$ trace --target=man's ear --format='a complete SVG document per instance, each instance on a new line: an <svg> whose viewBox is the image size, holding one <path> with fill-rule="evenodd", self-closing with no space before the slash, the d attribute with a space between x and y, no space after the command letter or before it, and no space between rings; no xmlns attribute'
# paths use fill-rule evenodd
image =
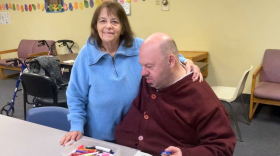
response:
<svg viewBox="0 0 280 156"><path fill-rule="evenodd" d="M175 58L173 54L170 54L168 57L168 61L170 68L174 67L175 66L175 62L176 62Z"/></svg>

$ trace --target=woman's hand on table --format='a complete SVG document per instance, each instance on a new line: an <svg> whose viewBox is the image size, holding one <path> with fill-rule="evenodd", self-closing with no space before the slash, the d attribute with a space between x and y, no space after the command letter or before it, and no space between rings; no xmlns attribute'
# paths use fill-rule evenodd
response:
<svg viewBox="0 0 280 156"><path fill-rule="evenodd" d="M64 146L70 141L77 141L83 136L82 132L78 131L70 131L72 132L68 132L65 136L64 135L60 142L60 144Z"/></svg>

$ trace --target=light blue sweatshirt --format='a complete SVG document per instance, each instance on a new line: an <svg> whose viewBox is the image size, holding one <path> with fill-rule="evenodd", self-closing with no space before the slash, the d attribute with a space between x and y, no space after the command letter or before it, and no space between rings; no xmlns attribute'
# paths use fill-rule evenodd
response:
<svg viewBox="0 0 280 156"><path fill-rule="evenodd" d="M66 92L69 111L68 119L71 123L71 127L70 131L81 131L84 135L92 137L97 139L110 141L114 140L114 134L115 128L130 108L132 102L137 95L139 89L141 78L141 72L142 68L139 62L139 49L144 39L135 38L133 42L133 46L128 48L123 46L123 42L122 42L113 58L107 53L101 52L96 46L91 44L87 40L87 44L82 49L75 61L72 71L70 81ZM182 63L185 59L180 54L180 60Z"/></svg>

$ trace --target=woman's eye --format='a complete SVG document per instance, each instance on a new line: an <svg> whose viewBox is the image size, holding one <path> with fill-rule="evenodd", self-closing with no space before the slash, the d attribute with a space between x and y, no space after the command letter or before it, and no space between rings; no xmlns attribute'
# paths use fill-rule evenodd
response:
<svg viewBox="0 0 280 156"><path fill-rule="evenodd" d="M103 23L107 22L105 21L107 20L101 20L98 22Z"/></svg>
<svg viewBox="0 0 280 156"><path fill-rule="evenodd" d="M118 24L120 22L116 21L112 21L113 24Z"/></svg>

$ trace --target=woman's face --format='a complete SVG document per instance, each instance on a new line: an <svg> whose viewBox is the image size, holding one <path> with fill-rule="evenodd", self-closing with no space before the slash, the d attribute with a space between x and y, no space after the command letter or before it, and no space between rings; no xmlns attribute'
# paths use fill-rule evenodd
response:
<svg viewBox="0 0 280 156"><path fill-rule="evenodd" d="M97 27L98 33L102 41L102 43L114 43L119 44L120 34L121 36L122 27L119 18L112 14L110 16L107 11L107 8L103 8L100 13L97 23Z"/></svg>

